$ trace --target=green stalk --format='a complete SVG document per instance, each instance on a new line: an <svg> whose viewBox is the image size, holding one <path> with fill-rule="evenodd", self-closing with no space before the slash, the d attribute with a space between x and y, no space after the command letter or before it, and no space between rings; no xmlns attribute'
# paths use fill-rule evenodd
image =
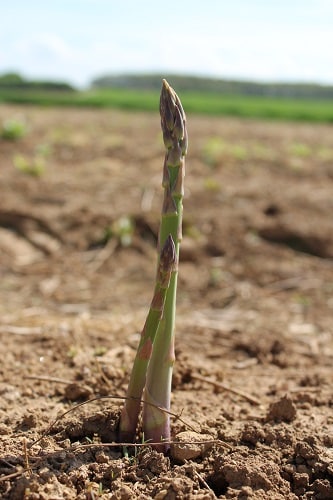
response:
<svg viewBox="0 0 333 500"><path fill-rule="evenodd" d="M163 312L167 290L169 286L171 276L176 260L176 252L174 242L172 236L168 235L161 250L157 270L155 288L149 311L142 332L131 375L127 392L127 398L121 413L120 426L120 442L133 442L139 417L141 401L146 378L147 367L150 359L154 341L158 326Z"/></svg>
<svg viewBox="0 0 333 500"><path fill-rule="evenodd" d="M161 124L166 151L163 174L164 199L159 237L159 247L162 248L170 234L175 243L176 263L172 272L169 287L166 293L165 305L162 317L158 327L148 367L144 398L148 404L144 404L143 426L145 439L155 443L170 439L170 418L168 414L158 409L158 407L170 410L170 404L172 373L175 358L174 353L174 333L179 252L179 247L182 236L182 201L184 192L185 158L187 150L187 134L185 120L185 114L178 96L165 80L163 82L160 103ZM169 446L165 443L156 447L161 451L167 451Z"/></svg>
<svg viewBox="0 0 333 500"><path fill-rule="evenodd" d="M158 247L159 255L154 293L149 312L142 332L127 391L127 397L122 410L120 422L120 441L127 442L134 441L140 410L140 405L144 388L145 392L144 400L148 403L144 405L144 429L146 438L158 442L170 436L170 424L168 415L149 404L156 405L165 409L170 410L170 400L172 369L174 362L174 328L179 252L179 245L182 235L182 202L183 194L184 162L187 146L187 135L185 125L185 115L179 98L165 80L163 81L160 104L161 123L166 151L163 174L164 199L163 203ZM161 450L167 450L162 443Z"/></svg>

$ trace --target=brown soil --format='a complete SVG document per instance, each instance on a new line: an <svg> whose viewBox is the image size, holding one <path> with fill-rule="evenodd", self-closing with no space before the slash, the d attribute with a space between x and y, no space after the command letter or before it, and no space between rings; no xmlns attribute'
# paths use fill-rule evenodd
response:
<svg viewBox="0 0 333 500"><path fill-rule="evenodd" d="M180 418L172 419L172 438L184 444L174 445L168 458L146 446L137 449L124 458L120 447L100 446L115 440L121 399L101 399L74 409L77 403L100 396L124 396L140 330L151 299L156 261L155 249L162 192L160 188L163 152L158 115L130 114L113 111L23 108L0 106L0 119L22 115L28 124L28 134L17 142L0 141L0 335L1 339L0 396L0 496L4 499L212 499L333 499L333 392L332 388L333 238L333 139L332 126L188 117L190 149L187 161L184 231L180 265L172 410ZM12 163L16 153L31 162L43 154L46 165L44 173L35 177L19 171ZM132 224L128 242L119 226L124 220Z"/></svg>

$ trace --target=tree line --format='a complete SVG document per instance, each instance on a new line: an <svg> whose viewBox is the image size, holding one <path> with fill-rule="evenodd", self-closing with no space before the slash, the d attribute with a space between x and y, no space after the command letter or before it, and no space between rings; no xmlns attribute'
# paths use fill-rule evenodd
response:
<svg viewBox="0 0 333 500"><path fill-rule="evenodd" d="M333 99L333 86L310 83L288 83L274 82L266 83L250 81L232 80L173 74L111 74L98 77L92 80L90 84L90 89L122 89L135 90L160 91L162 78L166 78L178 92L198 92L231 95L240 95L258 97L268 97L304 99ZM23 90L75 92L75 87L66 82L43 80L29 80L17 73L12 72L0 75L0 90Z"/></svg>
<svg viewBox="0 0 333 500"><path fill-rule="evenodd" d="M328 99L333 98L333 86L326 86L314 83L264 83L248 81L228 80L195 76L176 75L174 74L165 75L157 74L123 74L119 75L107 75L96 78L91 83L91 87L96 89L109 88L117 88L137 90L160 90L162 78L166 78L175 89L176 87L178 92L185 91L220 93L234 95L262 96L273 97Z"/></svg>
<svg viewBox="0 0 333 500"><path fill-rule="evenodd" d="M14 72L11 72L0 75L0 90L26 90L49 91L75 91L74 87L69 84L65 82L52 81L44 80L30 80L26 79L19 74Z"/></svg>

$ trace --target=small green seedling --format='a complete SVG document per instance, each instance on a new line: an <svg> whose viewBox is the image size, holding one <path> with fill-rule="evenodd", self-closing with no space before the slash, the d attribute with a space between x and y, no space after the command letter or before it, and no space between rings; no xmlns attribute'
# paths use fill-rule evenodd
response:
<svg viewBox="0 0 333 500"><path fill-rule="evenodd" d="M15 154L13 158L13 163L15 168L21 172L27 175L35 177L39 177L43 175L45 171L46 167L47 159L51 153L51 147L46 143L41 143L36 146L34 154L28 156L20 154Z"/></svg>
<svg viewBox="0 0 333 500"><path fill-rule="evenodd" d="M297 157L303 158L307 158L312 155L312 150L307 144L301 143L295 143L297 142L290 144L289 150L290 154Z"/></svg>
<svg viewBox="0 0 333 500"><path fill-rule="evenodd" d="M112 225L105 227L104 235L103 239L106 244L110 239L115 238L117 239L122 247L127 247L131 245L135 227L134 228L134 223L132 219L128 216L123 216L113 221Z"/></svg>
<svg viewBox="0 0 333 500"><path fill-rule="evenodd" d="M164 189L164 195L158 243L158 260L155 287L151 304L141 336L129 382L126 401L122 410L120 424L120 442L134 442L142 397L144 401L143 416L143 431L146 442L159 443L154 447L163 452L168 451L170 438L170 417L168 412L170 408L171 383L174 360L174 333L178 269L179 247L182 236L182 202L184 190L185 158L187 150L187 135L184 110L178 96L165 80L163 80L160 103L161 124L166 151L164 163L162 185Z"/></svg>
<svg viewBox="0 0 333 500"><path fill-rule="evenodd" d="M27 128L25 122L19 119L10 119L5 121L2 125L0 132L0 137L5 140L11 141L15 141L25 136L27 132Z"/></svg>
<svg viewBox="0 0 333 500"><path fill-rule="evenodd" d="M34 177L38 177L42 176L45 170L45 162L43 157L37 156L32 157L34 158L29 158L20 154L16 154L13 159L13 164L16 169L24 174Z"/></svg>
<svg viewBox="0 0 333 500"><path fill-rule="evenodd" d="M206 165L213 169L217 167L222 157L225 153L226 149L226 145L224 141L220 137L212 136L204 143L202 150L202 159Z"/></svg>

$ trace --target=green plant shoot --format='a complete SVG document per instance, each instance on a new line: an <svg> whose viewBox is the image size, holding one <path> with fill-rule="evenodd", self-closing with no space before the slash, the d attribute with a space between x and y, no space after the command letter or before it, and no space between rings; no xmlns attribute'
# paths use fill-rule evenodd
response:
<svg viewBox="0 0 333 500"><path fill-rule="evenodd" d="M187 135L184 112L178 96L165 80L163 82L160 103L161 124L166 151L164 164L162 185L164 189L164 195L158 244L159 253L154 294L141 337L129 383L126 400L122 411L120 423L120 440L130 442L134 440L139 417L141 400L144 392L143 425L145 440L157 443L156 448L162 451L168 451L168 445L162 442L170 439L170 421L168 413L162 410L170 410L171 383L174 360L174 333L179 252L179 247L182 236L182 202L184 190L185 158L187 150Z"/></svg>

